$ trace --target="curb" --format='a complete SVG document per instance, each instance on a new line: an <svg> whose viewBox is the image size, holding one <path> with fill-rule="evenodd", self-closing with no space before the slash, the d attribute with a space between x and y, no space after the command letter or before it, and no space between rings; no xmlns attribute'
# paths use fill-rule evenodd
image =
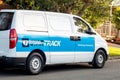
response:
<svg viewBox="0 0 120 80"><path fill-rule="evenodd" d="M109 57L108 61L109 60L113 60L120 59L120 56L115 56L113 57Z"/></svg>

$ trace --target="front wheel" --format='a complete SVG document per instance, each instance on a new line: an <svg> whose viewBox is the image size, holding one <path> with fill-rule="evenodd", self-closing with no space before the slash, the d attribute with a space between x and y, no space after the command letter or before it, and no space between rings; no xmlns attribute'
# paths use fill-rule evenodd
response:
<svg viewBox="0 0 120 80"><path fill-rule="evenodd" d="M31 54L28 59L27 62L26 68L28 73L31 74L38 74L42 71L43 65L43 60L42 56L38 53L34 52L36 53Z"/></svg>
<svg viewBox="0 0 120 80"><path fill-rule="evenodd" d="M105 61L106 61L105 52L102 50L98 50L94 57L94 59L92 63L93 67L97 68L101 68L104 67Z"/></svg>

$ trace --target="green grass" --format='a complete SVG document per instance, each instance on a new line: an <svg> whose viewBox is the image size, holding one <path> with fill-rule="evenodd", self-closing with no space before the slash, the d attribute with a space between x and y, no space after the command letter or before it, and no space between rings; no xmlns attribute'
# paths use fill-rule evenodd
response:
<svg viewBox="0 0 120 80"><path fill-rule="evenodd" d="M108 49L109 47L109 55L112 56L120 56L120 48L113 47L109 46Z"/></svg>

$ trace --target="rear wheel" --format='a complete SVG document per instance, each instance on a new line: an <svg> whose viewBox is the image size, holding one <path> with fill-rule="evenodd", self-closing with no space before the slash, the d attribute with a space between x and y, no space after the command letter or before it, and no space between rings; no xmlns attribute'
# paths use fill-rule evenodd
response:
<svg viewBox="0 0 120 80"><path fill-rule="evenodd" d="M102 50L98 50L94 57L94 59L92 63L93 67L97 68L101 68L104 67L105 61L106 61L105 52Z"/></svg>
<svg viewBox="0 0 120 80"><path fill-rule="evenodd" d="M26 68L28 73L31 74L38 74L42 71L43 67L43 60L42 56L38 53L34 52L34 53L30 55L27 61L27 63Z"/></svg>

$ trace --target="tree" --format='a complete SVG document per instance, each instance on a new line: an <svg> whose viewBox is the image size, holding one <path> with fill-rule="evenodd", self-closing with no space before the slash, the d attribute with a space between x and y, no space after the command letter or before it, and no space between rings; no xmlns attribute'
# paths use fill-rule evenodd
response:
<svg viewBox="0 0 120 80"><path fill-rule="evenodd" d="M85 10L89 3L93 1L94 0L5 0L3 1L13 6L13 8L24 9L30 9L45 10L54 11L67 13L71 13L73 9L80 10L78 11L81 16L83 14L81 13ZM35 8L38 7L40 8Z"/></svg>
<svg viewBox="0 0 120 80"><path fill-rule="evenodd" d="M40 8L40 7L37 3L39 2L36 0L4 0L4 2L9 4L10 5L15 9L26 9L39 10Z"/></svg>
<svg viewBox="0 0 120 80"><path fill-rule="evenodd" d="M49 11L53 11L57 12L70 13L78 15L82 17L88 21L94 28L99 24L105 21L105 20L109 20L109 7L110 1L113 1L111 0L5 0L5 2L13 6L13 8L22 9L38 10Z"/></svg>
<svg viewBox="0 0 120 80"><path fill-rule="evenodd" d="M87 9L85 9L83 17L95 28L100 24L109 20L109 14L110 6L109 5L111 0L94 0L92 3L92 5L89 5Z"/></svg>
<svg viewBox="0 0 120 80"><path fill-rule="evenodd" d="M114 10L113 15L113 20L116 25L116 27L118 31L117 37L119 37L120 27L120 7L118 7Z"/></svg>

